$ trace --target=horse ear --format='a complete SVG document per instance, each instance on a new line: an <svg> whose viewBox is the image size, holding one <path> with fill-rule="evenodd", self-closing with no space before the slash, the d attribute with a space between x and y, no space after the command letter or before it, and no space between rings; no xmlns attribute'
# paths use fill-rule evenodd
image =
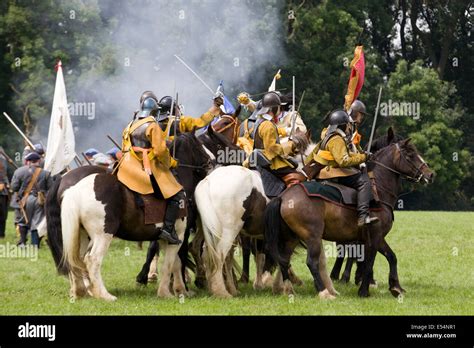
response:
<svg viewBox="0 0 474 348"><path fill-rule="evenodd" d="M207 132L209 136L212 136L214 134L214 130L211 124L209 124L207 128Z"/></svg>
<svg viewBox="0 0 474 348"><path fill-rule="evenodd" d="M393 139L394 141L395 135L394 131L392 127L389 127L388 131L387 132L387 140L388 144L392 143Z"/></svg>
<svg viewBox="0 0 474 348"><path fill-rule="evenodd" d="M306 133L306 136L309 141L311 141L312 137L312 130L310 129L308 129Z"/></svg>
<svg viewBox="0 0 474 348"><path fill-rule="evenodd" d="M240 103L232 116L234 119L238 117L240 115L242 107Z"/></svg>
<svg viewBox="0 0 474 348"><path fill-rule="evenodd" d="M408 138L402 141L402 145L405 146L409 144L411 140L411 138Z"/></svg>

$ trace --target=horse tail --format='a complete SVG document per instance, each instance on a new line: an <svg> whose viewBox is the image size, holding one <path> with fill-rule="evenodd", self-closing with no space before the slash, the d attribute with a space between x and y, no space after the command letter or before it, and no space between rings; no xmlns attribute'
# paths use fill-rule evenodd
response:
<svg viewBox="0 0 474 348"><path fill-rule="evenodd" d="M80 239L80 225L79 206L81 199L76 196L77 189L71 188L65 192L61 205L61 217L63 244L63 259L68 263L70 271L74 273L77 276L82 276L87 273L85 264L80 255L80 248L81 244Z"/></svg>
<svg viewBox="0 0 474 348"><path fill-rule="evenodd" d="M220 258L216 249L218 241L221 237L218 232L221 230L221 224L218 217L210 195L210 189L208 180L203 180L197 187L195 191L195 198L198 208L200 214L198 219L203 232L205 243L207 257L203 258L207 268L211 274L214 274L217 270L218 261Z"/></svg>
<svg viewBox="0 0 474 348"><path fill-rule="evenodd" d="M276 197L269 202L265 210L264 217L265 231L264 238L265 248L264 246L265 253L271 256L275 262L279 263L281 259L278 246L279 244L279 238L281 230L281 219L280 210L282 201L281 197Z"/></svg>
<svg viewBox="0 0 474 348"><path fill-rule="evenodd" d="M61 224L61 207L57 196L62 179L60 175L54 176L54 181L46 196L45 207L48 243L57 269L59 274L63 275L67 275L69 271L69 266L62 257L63 253L62 227Z"/></svg>

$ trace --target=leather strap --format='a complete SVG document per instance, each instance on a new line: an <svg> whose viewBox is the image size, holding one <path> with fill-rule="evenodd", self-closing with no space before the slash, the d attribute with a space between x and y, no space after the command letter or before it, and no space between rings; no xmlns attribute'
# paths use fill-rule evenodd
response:
<svg viewBox="0 0 474 348"><path fill-rule="evenodd" d="M40 167L36 167L32 177L25 190L22 198L20 202L21 206L24 207L33 187L36 183L40 173L41 173L42 169Z"/></svg>

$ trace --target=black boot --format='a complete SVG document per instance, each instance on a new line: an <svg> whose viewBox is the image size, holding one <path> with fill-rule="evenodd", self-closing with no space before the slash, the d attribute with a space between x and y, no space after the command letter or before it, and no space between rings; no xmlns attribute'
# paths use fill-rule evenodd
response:
<svg viewBox="0 0 474 348"><path fill-rule="evenodd" d="M18 246L22 246L26 245L27 240L27 236L28 228L25 226L19 226L20 238L19 242L17 244Z"/></svg>
<svg viewBox="0 0 474 348"><path fill-rule="evenodd" d="M179 200L172 199L176 197L174 196L167 201L166 213L165 214L164 223L161 234L160 234L159 238L165 240L170 244L176 245L177 244L181 244L182 242L178 237L175 230L175 224L180 208L179 204Z"/></svg>

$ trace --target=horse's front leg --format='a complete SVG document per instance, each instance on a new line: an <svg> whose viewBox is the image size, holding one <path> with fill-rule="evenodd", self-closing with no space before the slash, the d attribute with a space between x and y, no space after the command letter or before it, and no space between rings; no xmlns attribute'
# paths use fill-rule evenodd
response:
<svg viewBox="0 0 474 348"><path fill-rule="evenodd" d="M367 238L365 242L365 254L366 256L363 265L362 278L362 282L357 294L361 297L369 297L369 288L371 281L373 277L373 268L377 251L380 246L381 240L381 236L379 232L375 230L366 232Z"/></svg>
<svg viewBox="0 0 474 348"><path fill-rule="evenodd" d="M401 287L398 277L397 264L397 259L395 254L388 244L385 239L383 239L380 246L379 251L384 255L387 260L389 264L390 271L389 272L389 289L393 296L397 297L406 291Z"/></svg>
<svg viewBox="0 0 474 348"><path fill-rule="evenodd" d="M140 272L137 276L136 279L137 283L145 285L147 285L148 281L148 275L150 271L152 262L157 253L158 249L158 242L156 241L151 241L149 245L147 253L146 260Z"/></svg>

